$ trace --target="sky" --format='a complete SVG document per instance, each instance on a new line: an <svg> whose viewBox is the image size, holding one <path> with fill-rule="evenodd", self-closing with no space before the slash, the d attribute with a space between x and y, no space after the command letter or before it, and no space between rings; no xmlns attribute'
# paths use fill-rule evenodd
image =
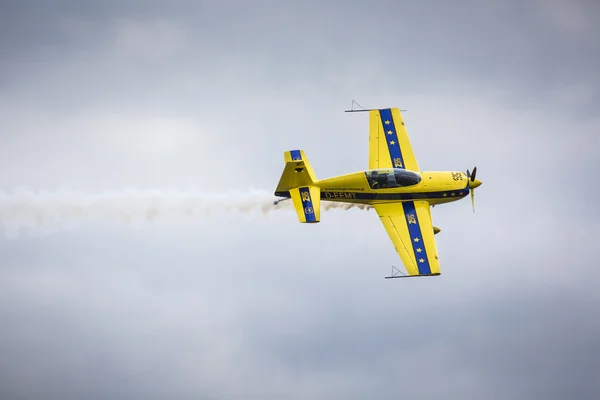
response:
<svg viewBox="0 0 600 400"><path fill-rule="evenodd" d="M4 399L235 399L374 398L593 399L600 397L600 283L595 174L599 166L600 96L600 3L589 0L415 2L397 1L348 2L284 1L57 1L4 1L0 6L0 329L0 397ZM474 214L469 199L432 209L442 274L435 278L383 280L400 260L373 210L335 209L322 212L320 224L300 224L290 208L263 213L258 205L270 202L283 168L283 151L303 148L319 179L368 168L368 116L344 113L353 99L366 108L400 107L421 169L465 171L476 166L483 185L476 190ZM45 207L53 201L79 205L93 197L109 204L91 217ZM44 208L48 220L20 219L5 211L7 203ZM174 199L211 198L212 210L177 214Z"/></svg>

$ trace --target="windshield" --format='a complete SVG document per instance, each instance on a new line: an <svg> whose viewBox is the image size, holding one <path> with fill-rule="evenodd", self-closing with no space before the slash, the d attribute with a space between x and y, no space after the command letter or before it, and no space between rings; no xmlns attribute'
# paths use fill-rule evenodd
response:
<svg viewBox="0 0 600 400"><path fill-rule="evenodd" d="M421 176L414 172L403 169L395 168L385 169L369 170L365 172L367 180L371 189L375 189L394 188L411 186L417 184L421 181Z"/></svg>

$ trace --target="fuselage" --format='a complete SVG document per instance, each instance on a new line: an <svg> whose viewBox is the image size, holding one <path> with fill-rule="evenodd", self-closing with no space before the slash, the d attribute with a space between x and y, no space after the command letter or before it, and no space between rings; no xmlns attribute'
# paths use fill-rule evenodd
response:
<svg viewBox="0 0 600 400"><path fill-rule="evenodd" d="M392 202L420 200L426 200L432 205L447 203L459 200L469 194L469 180L463 172L453 171L444 171L418 172L390 168L386 169L360 171L317 181L313 184L320 188L320 196L322 200L329 201L365 204L374 204ZM289 192L279 192L275 195L285 197L290 197Z"/></svg>

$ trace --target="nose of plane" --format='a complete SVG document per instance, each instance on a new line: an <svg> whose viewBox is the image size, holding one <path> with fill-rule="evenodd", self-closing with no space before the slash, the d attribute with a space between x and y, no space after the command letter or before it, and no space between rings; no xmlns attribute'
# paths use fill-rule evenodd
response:
<svg viewBox="0 0 600 400"><path fill-rule="evenodd" d="M480 186L483 183L479 180L475 179L474 181L470 181L469 184L470 189L474 189Z"/></svg>

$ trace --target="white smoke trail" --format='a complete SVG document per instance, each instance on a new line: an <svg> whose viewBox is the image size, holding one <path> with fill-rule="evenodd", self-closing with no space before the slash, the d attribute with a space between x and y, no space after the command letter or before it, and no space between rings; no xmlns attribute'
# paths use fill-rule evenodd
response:
<svg viewBox="0 0 600 400"><path fill-rule="evenodd" d="M206 193L198 191L173 191L128 189L123 191L113 191L91 194L65 190L54 192L33 192L21 189L11 194L0 192L0 226L8 237L16 237L23 229L33 234L54 232L71 227L84 219L107 220L118 220L126 222L149 221L165 217L187 217L199 214L209 215L215 212L237 212L245 214L253 214L266 215L274 211L285 209L293 210L293 206L290 200L273 205L275 198L272 193L263 190L251 189L244 192L240 191L224 193ZM347 210L353 208L370 209L370 206L344 203L322 202L321 209L326 211L334 209Z"/></svg>

